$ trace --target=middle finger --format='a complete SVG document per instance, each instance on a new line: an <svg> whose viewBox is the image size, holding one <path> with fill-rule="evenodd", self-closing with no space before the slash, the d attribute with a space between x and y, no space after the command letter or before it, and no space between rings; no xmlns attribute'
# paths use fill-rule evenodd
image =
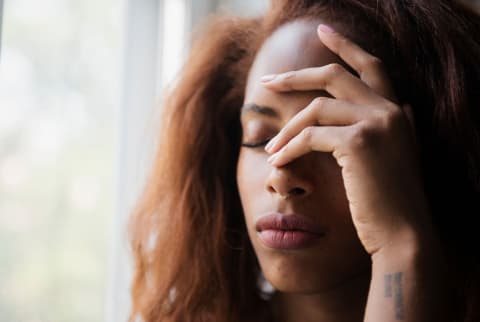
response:
<svg viewBox="0 0 480 322"><path fill-rule="evenodd" d="M280 92L291 91L325 90L333 96L337 98L357 104L363 104L370 105L383 103L386 99L380 96L372 89L360 79L352 74L339 64L334 63L325 66L308 68L276 75L269 75L262 78L262 83L269 89Z"/></svg>
<svg viewBox="0 0 480 322"><path fill-rule="evenodd" d="M333 99L325 97L318 97L311 102L308 106L299 112L290 120L287 123L274 138L273 137L264 149L269 153L273 153L277 151L305 128L309 126L325 125L332 126L344 126L352 124L381 113L377 108L362 105L358 105L337 99Z"/></svg>

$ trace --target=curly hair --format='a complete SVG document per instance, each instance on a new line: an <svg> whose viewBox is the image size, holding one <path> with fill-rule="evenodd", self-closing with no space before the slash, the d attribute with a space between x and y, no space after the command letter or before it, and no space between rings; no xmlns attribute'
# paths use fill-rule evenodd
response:
<svg viewBox="0 0 480 322"><path fill-rule="evenodd" d="M448 256L455 296L458 321L471 322L479 320L480 259L474 222L480 210L477 200L480 195L480 98L477 89L480 78L480 16L454 1L406 0L273 0L271 7L263 18L253 19L227 17L214 19L196 42L177 82L163 105L161 135L156 158L145 190L131 219L131 243L135 264L135 272L132 288L132 309L130 322L138 318L146 322L268 321L269 317L268 300L259 288L260 270L247 234L236 184L236 164L240 147L241 129L239 117L248 72L256 52L264 40L281 25L296 19L323 19L382 60L401 102L408 102L412 107L415 118L424 183L431 208L433 222Z"/></svg>

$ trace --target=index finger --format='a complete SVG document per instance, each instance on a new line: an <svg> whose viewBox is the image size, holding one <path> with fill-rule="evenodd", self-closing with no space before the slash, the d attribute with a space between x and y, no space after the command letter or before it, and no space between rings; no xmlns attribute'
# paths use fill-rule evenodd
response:
<svg viewBox="0 0 480 322"><path fill-rule="evenodd" d="M362 80L377 93L394 102L396 102L396 96L383 65L382 61L377 57L372 55L347 38L337 32L327 25L320 24L317 30L318 31L318 35L324 45L337 55L357 72Z"/></svg>

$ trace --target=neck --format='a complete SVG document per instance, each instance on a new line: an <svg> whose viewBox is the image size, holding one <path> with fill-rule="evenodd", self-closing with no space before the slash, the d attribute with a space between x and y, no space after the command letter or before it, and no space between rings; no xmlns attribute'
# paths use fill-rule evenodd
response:
<svg viewBox="0 0 480 322"><path fill-rule="evenodd" d="M370 280L370 272L364 272L341 283L333 288L314 294L276 292L272 299L273 314L275 322L296 322L300 321L305 322L362 322L364 314Z"/></svg>

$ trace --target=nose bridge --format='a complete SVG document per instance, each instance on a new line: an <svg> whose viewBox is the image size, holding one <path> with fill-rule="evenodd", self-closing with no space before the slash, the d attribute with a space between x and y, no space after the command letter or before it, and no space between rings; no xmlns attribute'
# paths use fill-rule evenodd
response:
<svg viewBox="0 0 480 322"><path fill-rule="evenodd" d="M272 167L265 183L265 189L272 194L282 198L287 198L295 196L299 197L311 194L314 188L313 180L313 176L308 176L304 173L300 173L298 168L296 168L290 164L288 164L280 168Z"/></svg>

